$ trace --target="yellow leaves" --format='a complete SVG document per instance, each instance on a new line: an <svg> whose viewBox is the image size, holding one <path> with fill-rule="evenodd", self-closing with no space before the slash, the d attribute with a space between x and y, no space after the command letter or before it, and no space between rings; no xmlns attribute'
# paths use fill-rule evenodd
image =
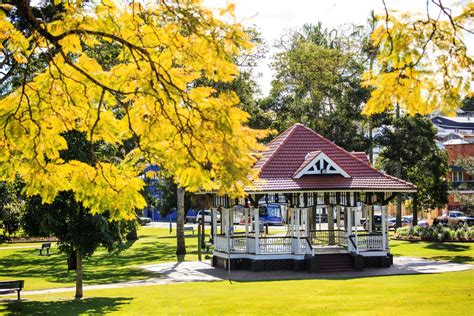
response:
<svg viewBox="0 0 474 316"><path fill-rule="evenodd" d="M398 104L412 115L417 113L426 114L439 110L447 113L451 112L460 105L461 98L470 92L471 75L473 70L473 63L461 41L461 33L454 34L450 22L446 20L432 20L427 23L420 23L420 17L407 14L398 15L391 11L389 16L388 27L384 16L378 18L378 24L372 35L372 42L379 50L374 68L363 75L363 86L372 87L371 97L363 109L363 113L367 115L381 112Z"/></svg>
<svg viewBox="0 0 474 316"><path fill-rule="evenodd" d="M81 42L79 36L75 34L71 34L66 36L58 42L61 46L65 53L78 53L82 52Z"/></svg>
<svg viewBox="0 0 474 316"><path fill-rule="evenodd" d="M231 81L239 71L233 60L252 46L241 25L223 21L197 1L173 2L154 2L143 1L117 7L114 1L99 1L93 13L74 3L65 3L66 12L53 22L46 22L42 25L54 36L61 36L59 44L64 54L56 54L44 72L36 74L26 85L0 100L0 127L6 133L0 133L0 179L12 179L18 171L26 182L25 192L30 195L40 194L46 202L51 202L59 191L73 190L76 198L93 212L109 211L116 218L129 218L134 210L146 206L140 193L144 184L138 176L146 163L158 164L164 172L189 191L205 189L237 196L242 195L255 158L249 154L262 148L256 140L266 135L265 131L255 131L244 126L249 115L237 108L238 98L234 92L219 93L212 87L215 81ZM91 164L61 159L61 151L68 147L63 134L72 130L82 132L96 145L105 143L118 147L134 138L140 147L106 162L99 159ZM0 10L0 39L8 39L8 50L18 52L17 58L25 63L32 43L39 46L34 53L56 45L37 34L27 39L17 32ZM104 42L112 43L116 59L106 61L107 65L100 65L98 47L109 47ZM229 5L221 14L233 14L233 5ZM209 82L209 86L203 86L199 81Z"/></svg>

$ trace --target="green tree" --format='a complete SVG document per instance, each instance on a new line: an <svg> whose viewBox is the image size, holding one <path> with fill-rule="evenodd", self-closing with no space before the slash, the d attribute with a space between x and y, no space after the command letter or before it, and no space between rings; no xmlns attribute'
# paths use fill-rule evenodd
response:
<svg viewBox="0 0 474 316"><path fill-rule="evenodd" d="M378 166L389 174L394 175L398 174L397 167L399 162L401 167L400 174L401 179L414 183L418 187L417 201L423 209L430 209L442 207L447 203L447 195L448 187L446 179L446 175L448 170L446 153L442 150L438 148L434 140L436 134L436 130L430 120L419 115L413 116L405 115L398 119L394 118L394 122L390 125L384 127L378 140L382 148L377 162ZM414 225L416 225L416 214L414 214ZM417 210L416 205L413 210Z"/></svg>
<svg viewBox="0 0 474 316"><path fill-rule="evenodd" d="M136 220L114 219L108 211L92 214L89 209L82 202L78 201L72 191L68 191L59 193L51 204L44 204L40 195L27 198L23 227L28 234L34 236L54 236L58 238L59 250L72 258L76 264L76 298L83 298L83 267L82 263L84 257L92 256L99 246L104 246L110 252L124 248L125 244L125 237L131 232L136 231ZM93 164L95 156L101 156L110 160L119 159L112 154L120 151L105 143L91 144L87 139L86 134L75 131L71 131L63 135L68 143L68 149L61 152L61 158L66 162L70 160L77 160L87 164Z"/></svg>
<svg viewBox="0 0 474 316"><path fill-rule="evenodd" d="M43 204L39 196L32 197L27 200L24 229L28 234L36 236L54 236L58 238L58 247L59 251L66 254L76 271L76 288L75 297L78 299L83 297L83 259L93 255L97 248L101 246L106 248L110 252L117 252L127 247L127 241L126 236L131 232L136 230L136 221L113 220L108 212L104 212L100 214L93 214L79 202L75 200L73 192L61 192L51 204Z"/></svg>
<svg viewBox="0 0 474 316"><path fill-rule="evenodd" d="M271 94L260 103L262 109L267 112L274 113L275 122L272 127L281 131L296 122L304 123L337 144L349 150L367 150L368 146L362 124L361 109L369 94L367 90L360 87L360 77L366 66L366 50L363 45L363 39L368 37L363 27L355 26L348 30L326 30L320 23L316 25L304 25L300 31L289 34L289 40L284 40L278 45L282 51L275 56L273 66L276 72L276 76L272 83Z"/></svg>

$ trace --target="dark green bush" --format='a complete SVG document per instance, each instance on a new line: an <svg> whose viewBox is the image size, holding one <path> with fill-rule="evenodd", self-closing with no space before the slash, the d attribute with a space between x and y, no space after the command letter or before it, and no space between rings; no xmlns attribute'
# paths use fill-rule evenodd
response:
<svg viewBox="0 0 474 316"><path fill-rule="evenodd" d="M440 224L427 228L419 226L411 227L413 226L408 226L402 227L397 229L394 237L396 238L416 240L426 240L449 241L474 241L474 227L470 227L466 224L460 227L446 227Z"/></svg>

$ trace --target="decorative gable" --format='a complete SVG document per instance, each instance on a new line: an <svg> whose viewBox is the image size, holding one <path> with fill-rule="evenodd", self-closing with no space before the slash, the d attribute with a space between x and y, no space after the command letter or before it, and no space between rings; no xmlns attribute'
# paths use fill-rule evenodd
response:
<svg viewBox="0 0 474 316"><path fill-rule="evenodd" d="M294 174L293 178L298 179L305 175L335 174L339 174L346 178L350 178L349 174L348 174L339 166L331 159L325 154L321 151L314 151L306 154L305 160Z"/></svg>

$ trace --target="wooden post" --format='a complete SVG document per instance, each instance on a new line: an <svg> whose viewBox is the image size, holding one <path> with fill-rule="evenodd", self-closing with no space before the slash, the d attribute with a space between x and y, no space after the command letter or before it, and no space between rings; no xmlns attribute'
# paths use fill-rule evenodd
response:
<svg viewBox="0 0 474 316"><path fill-rule="evenodd" d="M352 235L352 209L350 207L346 207L345 210L345 220L347 223L347 228L346 228L348 235Z"/></svg>
<svg viewBox="0 0 474 316"><path fill-rule="evenodd" d="M321 232L322 228L322 218L321 220L322 212L322 208L319 208L318 219L319 225L319 229Z"/></svg>
<svg viewBox="0 0 474 316"><path fill-rule="evenodd" d="M374 216L373 206L371 205L372 206L368 206L368 211L367 209L368 215L368 232L371 233L372 233L373 229L373 214Z"/></svg>
<svg viewBox="0 0 474 316"><path fill-rule="evenodd" d="M328 231L328 244L330 245L334 245L335 238L334 237L334 209L332 205L327 205L326 208L327 212L328 226L329 233Z"/></svg>
<svg viewBox="0 0 474 316"><path fill-rule="evenodd" d="M300 242L300 221L301 209L296 209L295 216L296 214L296 219L297 237L297 241L296 254L299 254Z"/></svg>
<svg viewBox="0 0 474 316"><path fill-rule="evenodd" d="M198 249L198 261L202 261L202 256L201 251L202 253L201 244L201 222L198 221L198 231L197 235ZM202 222L204 222L203 220Z"/></svg>
<svg viewBox="0 0 474 316"><path fill-rule="evenodd" d="M217 212L218 212L216 208L212 208L212 234L213 242L214 244L217 232Z"/></svg>
<svg viewBox="0 0 474 316"><path fill-rule="evenodd" d="M255 220L254 219L255 231L255 252L257 256L260 252L259 241L260 232L259 225L259 208L257 207L258 208L254 208Z"/></svg>
<svg viewBox="0 0 474 316"><path fill-rule="evenodd" d="M386 243L387 239L386 232L386 218L387 206L382 206L381 214L382 222L382 238L383 242L382 251L385 251L386 249Z"/></svg>
<svg viewBox="0 0 474 316"><path fill-rule="evenodd" d="M339 205L336 206L337 214L336 221L337 229L339 230L341 226L340 224L341 220L341 206Z"/></svg>
<svg viewBox="0 0 474 316"><path fill-rule="evenodd" d="M244 208L244 216L245 228L246 246L246 253L250 252L249 251L249 241L248 237L249 231L248 223L249 219L249 210L248 208Z"/></svg>
<svg viewBox="0 0 474 316"><path fill-rule="evenodd" d="M310 222L310 209L306 208L305 211L305 237L310 237L310 229L311 231Z"/></svg>
<svg viewBox="0 0 474 316"><path fill-rule="evenodd" d="M294 240L294 232L295 234L294 228L295 230L294 223L295 222L294 215L294 210L293 208L289 208L290 220L290 233L292 249L292 253L294 253L295 252L293 238Z"/></svg>

